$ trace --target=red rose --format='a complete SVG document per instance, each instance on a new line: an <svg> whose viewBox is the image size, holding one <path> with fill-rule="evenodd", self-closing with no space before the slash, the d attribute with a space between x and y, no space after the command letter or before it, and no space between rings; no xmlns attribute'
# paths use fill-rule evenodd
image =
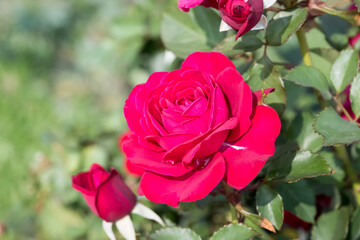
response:
<svg viewBox="0 0 360 240"><path fill-rule="evenodd" d="M93 164L91 167L89 172L83 172L73 176L72 181L73 188L81 192L91 210L98 216L108 222L113 222L118 220L129 214L136 204L136 197L124 182L120 174L115 169L111 169L110 173L106 171L103 167L97 164Z"/></svg>
<svg viewBox="0 0 360 240"><path fill-rule="evenodd" d="M151 75L146 83L138 85L133 89L125 103L124 112L128 125L132 133L123 142L122 146L125 154L132 163L146 170L141 179L138 193L145 196L151 201L177 206L180 201L185 202L196 201L206 196L222 179L232 187L240 189L246 186L259 172L267 160L274 152L274 142L280 131L280 121L276 112L268 106L258 104L257 100L261 94L253 94L241 75L237 72L233 63L223 54L214 52L208 53L197 52L190 55L183 63L180 69L170 72L157 72Z"/></svg>
<svg viewBox="0 0 360 240"><path fill-rule="evenodd" d="M236 37L236 39L240 37L247 32L254 28L259 22L262 17L263 7L264 9L264 4L263 0L219 0L219 9L222 20L233 29L238 31Z"/></svg>

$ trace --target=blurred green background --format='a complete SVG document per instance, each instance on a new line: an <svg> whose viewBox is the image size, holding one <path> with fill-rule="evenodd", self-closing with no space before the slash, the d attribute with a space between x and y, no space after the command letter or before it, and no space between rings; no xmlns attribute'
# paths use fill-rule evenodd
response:
<svg viewBox="0 0 360 240"><path fill-rule="evenodd" d="M71 176L88 169L92 162L98 162L106 167L113 166L122 171L122 155L118 152L117 139L126 128L122 109L128 93L135 84L145 81L150 73L160 69L164 70L169 66L164 60L164 49L159 38L161 11L175 1L155 0L128 1L122 0L80 0L72 1L50 0L13 0L0 2L0 239L107 239L101 228L101 220L89 212L80 194L71 188ZM135 178L127 177L128 183L134 187L136 182Z"/></svg>

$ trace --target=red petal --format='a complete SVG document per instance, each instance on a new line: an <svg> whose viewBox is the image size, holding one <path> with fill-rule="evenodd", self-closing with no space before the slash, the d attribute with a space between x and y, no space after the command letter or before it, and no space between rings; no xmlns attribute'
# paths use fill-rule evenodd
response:
<svg viewBox="0 0 360 240"><path fill-rule="evenodd" d="M136 203L136 197L127 186L122 179L121 175L118 174L116 170L111 170L111 176L99 186L96 196L96 207L98 211L100 217L108 222L113 222L120 219L129 214L134 207Z"/></svg>
<svg viewBox="0 0 360 240"><path fill-rule="evenodd" d="M254 116L252 120L252 125L248 132L237 141L229 144L233 145L234 147L227 146L222 150L226 163L227 170L224 179L230 186L237 189L241 189L251 182L258 174L268 158L274 154L275 148L274 144L276 139L280 132L281 124L278 116L275 110L267 106L260 105L255 108Z"/></svg>
<svg viewBox="0 0 360 240"><path fill-rule="evenodd" d="M224 55L222 53L214 52L196 52L191 54L186 58L182 64L181 68L187 67L191 67L205 73L207 73L215 79L219 73L221 73L224 69L229 67L235 69L236 69L235 65Z"/></svg>
<svg viewBox="0 0 360 240"><path fill-rule="evenodd" d="M147 171L143 176L140 183L141 192L146 196L146 198L153 202L167 204L175 207L178 206L179 202L192 202L204 198L214 189L224 176L225 166L225 162L223 157L220 153L214 154L214 156L204 168L190 172L180 177L169 177L155 174Z"/></svg>
<svg viewBox="0 0 360 240"><path fill-rule="evenodd" d="M146 170L152 171L161 174L172 176L180 176L192 170L191 168L186 168L180 163L171 164L169 163L165 163L163 160L165 152L157 152L147 149L140 145L134 135L130 135L130 137L124 140L122 144L123 150L127 157L135 166L143 168Z"/></svg>
<svg viewBox="0 0 360 240"><path fill-rule="evenodd" d="M235 117L239 119L239 125L233 130L231 132L227 140L228 141L233 141L237 139L245 133L249 129L251 122L249 118L252 112L252 98L253 98L250 87L247 84L243 79L239 72L231 68L227 68L217 77L216 81L220 86L228 103L231 112L230 116Z"/></svg>

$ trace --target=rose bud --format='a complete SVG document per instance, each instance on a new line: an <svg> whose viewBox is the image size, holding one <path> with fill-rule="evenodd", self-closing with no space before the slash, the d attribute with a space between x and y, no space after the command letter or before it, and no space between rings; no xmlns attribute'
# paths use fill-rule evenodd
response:
<svg viewBox="0 0 360 240"><path fill-rule="evenodd" d="M88 172L82 172L72 177L72 184L73 188L81 192L91 210L98 216L108 222L114 222L122 218L130 213L136 204L136 197L123 181L122 177L115 169L111 169L110 173L101 166L97 164L93 164Z"/></svg>
<svg viewBox="0 0 360 240"><path fill-rule="evenodd" d="M275 140L279 134L281 126L279 118L275 110L263 104L263 99L272 89L252 93L250 88L236 69L235 65L223 54L215 52L205 53L197 52L188 56L184 61L180 69L169 72L157 72L152 74L146 83L135 86L125 103L124 110L125 117L131 132L122 142L122 147L127 159L136 166L145 170L141 178L138 194L143 195L151 201L176 206L181 202L189 202L198 200L205 197L223 180L233 188L242 189L252 181L258 174L268 158L274 154L275 148Z"/></svg>
<svg viewBox="0 0 360 240"><path fill-rule="evenodd" d="M263 9L269 7L274 4L276 0L219 0L219 9L222 20L219 31L226 31L232 29L238 31L235 40L243 35L247 32L251 30L258 30L263 29L267 26L267 21L266 16L262 15Z"/></svg>

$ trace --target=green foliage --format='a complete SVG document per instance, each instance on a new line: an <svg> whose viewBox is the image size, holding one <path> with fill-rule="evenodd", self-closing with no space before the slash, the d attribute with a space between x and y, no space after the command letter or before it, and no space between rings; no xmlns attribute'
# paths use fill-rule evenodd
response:
<svg viewBox="0 0 360 240"><path fill-rule="evenodd" d="M307 16L307 8L296 8L291 10L286 11L282 11L276 14L271 20L266 30L265 39L266 37L266 42L270 45L280 45L286 42L290 36L296 32L304 22Z"/></svg>
<svg viewBox="0 0 360 240"><path fill-rule="evenodd" d="M170 228L164 228L159 230L155 232L150 235L150 239L155 240L181 240L185 239L194 240L201 240L200 236L199 236L194 232L190 229L181 228L177 227L172 227Z"/></svg>
<svg viewBox="0 0 360 240"><path fill-rule="evenodd" d="M359 63L358 62L358 51L354 50L347 49L342 51L339 56L332 65L330 77L332 85L333 85L337 93L339 93L343 91L352 81L357 72Z"/></svg>
<svg viewBox="0 0 360 240"><path fill-rule="evenodd" d="M290 140L292 140L296 141L299 146L301 150L306 150L314 152L317 152L322 146L322 137L314 131L313 126L313 115L308 112L303 112L302 114L298 114L291 123L289 127L287 132L289 141Z"/></svg>
<svg viewBox="0 0 360 240"><path fill-rule="evenodd" d="M255 63L251 70L249 78L248 77L247 82L252 90L253 91L270 88L275 88L274 92L267 95L264 102L268 104L272 107L277 111L280 116L285 109L286 99L286 94L282 79L279 72L275 68L273 64L269 58L265 57Z"/></svg>
<svg viewBox="0 0 360 240"><path fill-rule="evenodd" d="M284 208L294 214L298 217L304 221L308 222L313 223L315 222L314 218L316 213L315 200L315 194L306 181L303 180L298 182L290 184L286 183L279 183L276 187L276 189L282 197L284 205Z"/></svg>
<svg viewBox="0 0 360 240"><path fill-rule="evenodd" d="M351 240L355 240L360 238L360 207L357 207L357 208L353 214L352 219L351 217L350 230L349 229Z"/></svg>
<svg viewBox="0 0 360 240"><path fill-rule="evenodd" d="M209 239L212 240L244 240L251 239L258 234L252 229L243 224L230 224L221 228L213 234L213 236Z"/></svg>
<svg viewBox="0 0 360 240"><path fill-rule="evenodd" d="M348 225L349 221L350 213L349 209L345 207L340 208L340 209L327 213L322 214L317 221L316 224L312 230L311 235L311 240L330 240L345 239L348 231Z"/></svg>
<svg viewBox="0 0 360 240"><path fill-rule="evenodd" d="M337 144L350 144L355 142L360 141L360 128L354 123L347 121L342 118L331 108L327 108L320 113L315 120L314 127L316 132L320 133L324 138L324 145L327 146Z"/></svg>
<svg viewBox="0 0 360 240"><path fill-rule="evenodd" d="M276 229L280 230L283 223L284 211L283 204L281 196L269 187L267 185L263 185L257 190L256 197L256 203L257 211L274 225Z"/></svg>
<svg viewBox="0 0 360 240"><path fill-rule="evenodd" d="M355 77L351 86L350 93L350 95L351 107L354 113L356 118L359 118L360 116L360 74L358 73Z"/></svg>
<svg viewBox="0 0 360 240"><path fill-rule="evenodd" d="M267 179L279 179L283 181L290 182L295 182L301 179L306 178L316 177L317 176L331 174L332 170L328 165L326 161L318 154L314 154L309 151L301 151L297 152L289 151L271 161L267 169Z"/></svg>
<svg viewBox="0 0 360 240"><path fill-rule="evenodd" d="M322 72L316 68L311 66L298 66L292 70L286 75L286 79L302 86L308 87L312 87L320 91L325 99L330 99L331 95L329 91L329 87L328 82L326 78Z"/></svg>
<svg viewBox="0 0 360 240"><path fill-rule="evenodd" d="M187 57L190 53L198 51L211 51L215 46L218 43L225 37L225 34L218 31L218 28L214 28L214 26L219 26L220 18L213 10L202 7L197 7L188 13L181 12L174 6L171 10L165 13L161 26L161 37L167 49L171 50L179 57L183 58Z"/></svg>

